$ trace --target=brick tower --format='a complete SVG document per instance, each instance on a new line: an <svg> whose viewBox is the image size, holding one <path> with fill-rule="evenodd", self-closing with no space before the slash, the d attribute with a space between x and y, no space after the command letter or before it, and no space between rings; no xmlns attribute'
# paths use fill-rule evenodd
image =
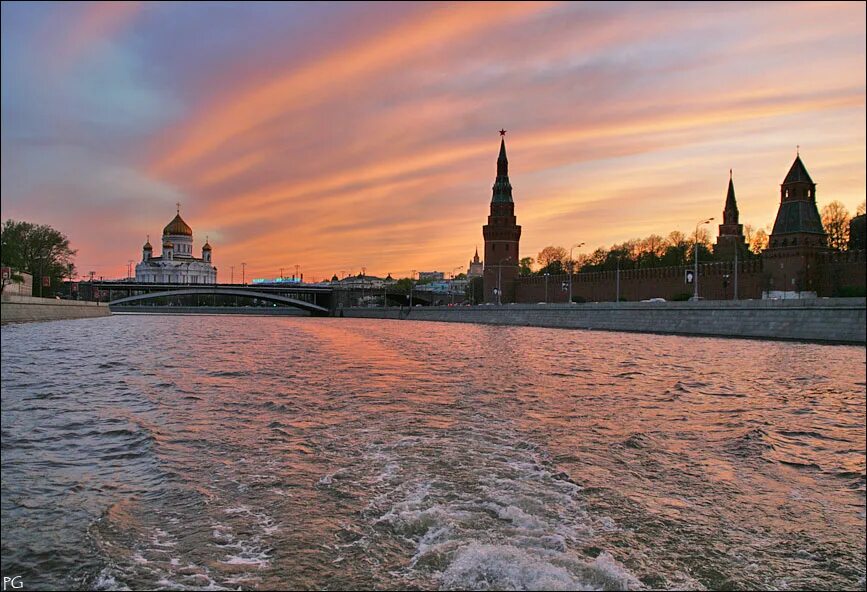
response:
<svg viewBox="0 0 867 592"><path fill-rule="evenodd" d="M817 207L815 191L816 187L798 154L781 186L781 202L769 241L769 248L763 252L763 269L767 279L765 297L816 297L816 257L827 251L827 239Z"/></svg>
<svg viewBox="0 0 867 592"><path fill-rule="evenodd" d="M732 260L736 251L741 259L747 248L742 224L739 223L739 212L737 206L731 170L725 207L723 213L723 224L719 224L719 234L713 253L718 257Z"/></svg>
<svg viewBox="0 0 867 592"><path fill-rule="evenodd" d="M506 131L500 129L501 143L497 166L497 176L494 184L488 223L482 227L485 244L484 255L484 283L485 303L507 303L515 301L515 280L519 271L519 242L522 228L517 224L512 197L512 188L508 175L508 164L504 139Z"/></svg>

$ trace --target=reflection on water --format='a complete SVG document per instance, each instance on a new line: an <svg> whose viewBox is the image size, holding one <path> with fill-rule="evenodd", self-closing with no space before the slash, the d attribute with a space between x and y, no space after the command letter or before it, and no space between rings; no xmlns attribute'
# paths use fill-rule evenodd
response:
<svg viewBox="0 0 867 592"><path fill-rule="evenodd" d="M644 588L861 588L865 587L865 349L854 347L398 321L333 319L120 316L111 318L2 327L2 575L21 575L28 589L57 587L222 589L303 588L639 589Z"/></svg>

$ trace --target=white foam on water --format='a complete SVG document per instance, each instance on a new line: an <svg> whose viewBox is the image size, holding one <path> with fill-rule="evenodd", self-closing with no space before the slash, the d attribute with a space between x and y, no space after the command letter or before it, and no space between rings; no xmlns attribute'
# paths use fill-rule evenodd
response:
<svg viewBox="0 0 867 592"><path fill-rule="evenodd" d="M471 543L458 550L451 563L439 578L443 588L450 589L493 590L586 590L592 589L584 582L580 580L564 567L558 566L535 555L512 546Z"/></svg>
<svg viewBox="0 0 867 592"><path fill-rule="evenodd" d="M246 551L236 555L229 555L223 560L220 562L229 565L241 565L253 567L260 569L266 568L270 563L268 555L264 552L257 553Z"/></svg>
<svg viewBox="0 0 867 592"><path fill-rule="evenodd" d="M323 486L329 486L333 484L335 478L340 478L346 471L346 469L339 469L321 477L318 481L318 485Z"/></svg>
<svg viewBox="0 0 867 592"><path fill-rule="evenodd" d="M171 536L165 531L159 528L155 528L153 533L151 537L151 544L157 547L174 547L178 544L174 540L170 540Z"/></svg>
<svg viewBox="0 0 867 592"><path fill-rule="evenodd" d="M523 447L508 438L493 437L468 443L469 453L478 455L467 464L467 450L452 450L466 465L438 460L455 471L428 471L432 442L422 438L401 441L390 449L377 449L377 460L387 467L397 463L394 457L402 458L401 471L383 470L379 475L400 473L400 478L385 478L386 491L373 499L367 510L375 516L371 525L382 535L415 544L415 552L400 576L417 585L437 584L444 589L491 590L495 589L596 590L644 589L643 584L607 552L585 555L579 549L593 547L594 526L598 520L601 531L619 528L610 517L589 517L580 500L581 487L555 468L531 445Z"/></svg>
<svg viewBox="0 0 867 592"><path fill-rule="evenodd" d="M93 584L93 589L98 591L107 590L129 591L130 588L117 580L114 576L110 574L108 568L104 568L99 574Z"/></svg>

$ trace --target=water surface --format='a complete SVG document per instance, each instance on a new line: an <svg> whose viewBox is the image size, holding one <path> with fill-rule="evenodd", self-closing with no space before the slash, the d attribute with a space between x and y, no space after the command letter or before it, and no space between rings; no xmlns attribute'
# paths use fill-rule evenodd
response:
<svg viewBox="0 0 867 592"><path fill-rule="evenodd" d="M117 316L111 318L6 326L2 330L2 575L21 575L27 588L232 589L304 588L637 589L773 588L865 589L865 349L859 347L386 320L241 317Z"/></svg>

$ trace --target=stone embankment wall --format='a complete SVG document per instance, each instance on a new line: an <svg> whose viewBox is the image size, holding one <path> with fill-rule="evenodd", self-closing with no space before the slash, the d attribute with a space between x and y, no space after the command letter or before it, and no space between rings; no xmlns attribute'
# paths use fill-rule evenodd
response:
<svg viewBox="0 0 867 592"><path fill-rule="evenodd" d="M829 299L673 302L655 303L613 303L526 305L520 304L499 306L399 308L348 308L337 311L337 316L360 318L382 318L511 325L696 335L808 341L853 344L865 344L866 307L864 298Z"/></svg>
<svg viewBox="0 0 867 592"><path fill-rule="evenodd" d="M30 322L102 317L110 315L109 307L104 303L64 300L49 298L40 298L7 294L3 294L0 304L0 322L4 324L14 322Z"/></svg>

